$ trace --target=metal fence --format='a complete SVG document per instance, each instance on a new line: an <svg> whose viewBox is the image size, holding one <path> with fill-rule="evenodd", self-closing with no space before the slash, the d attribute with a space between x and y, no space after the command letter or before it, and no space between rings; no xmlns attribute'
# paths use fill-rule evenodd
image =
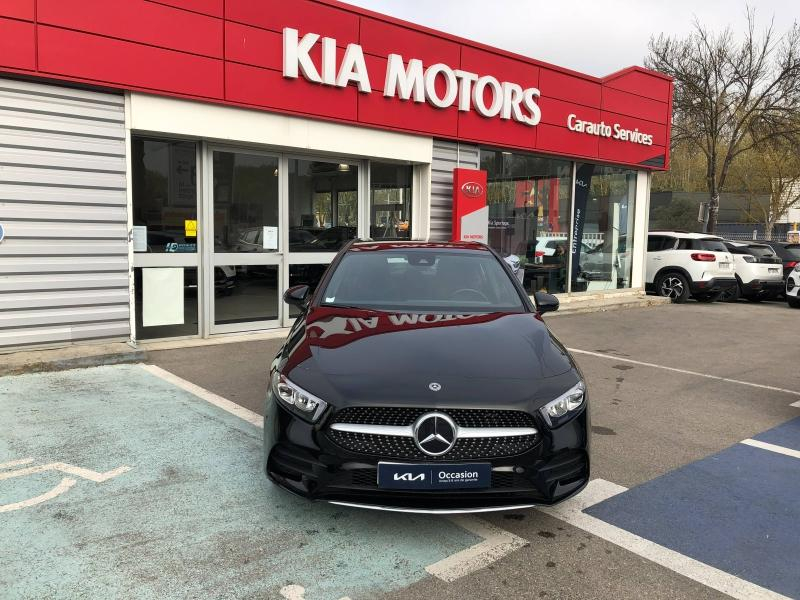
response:
<svg viewBox="0 0 800 600"><path fill-rule="evenodd" d="M726 232L718 231L717 235L733 241L787 241L787 232L773 232L772 235L767 236L763 231L754 230L751 232Z"/></svg>

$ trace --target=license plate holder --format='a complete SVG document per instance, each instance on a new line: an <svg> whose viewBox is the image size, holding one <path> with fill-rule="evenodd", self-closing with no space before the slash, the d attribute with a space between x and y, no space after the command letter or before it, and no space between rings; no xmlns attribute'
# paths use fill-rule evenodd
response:
<svg viewBox="0 0 800 600"><path fill-rule="evenodd" d="M730 263L728 262L720 262L719 265L721 269L725 270L729 269L730 265Z"/></svg>
<svg viewBox="0 0 800 600"><path fill-rule="evenodd" d="M779 273L779 269L777 268L769 268L768 271L769 274L777 274Z"/></svg>
<svg viewBox="0 0 800 600"><path fill-rule="evenodd" d="M390 489L429 490L485 489L491 487L491 463L450 464L415 464L379 462L377 472L377 484L379 488Z"/></svg>

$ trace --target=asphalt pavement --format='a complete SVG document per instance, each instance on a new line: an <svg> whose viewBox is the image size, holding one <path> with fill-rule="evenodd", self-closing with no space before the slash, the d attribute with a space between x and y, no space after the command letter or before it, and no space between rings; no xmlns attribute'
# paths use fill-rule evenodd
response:
<svg viewBox="0 0 800 600"><path fill-rule="evenodd" d="M259 473L260 434L257 415L262 413L268 368L281 340L261 341L151 352L148 368L126 365L0 378L0 554L1 597L187 597L316 599L401 598L761 598L800 597L800 378L797 365L800 313L781 303L690 304L546 317L549 327L573 352L588 382L593 424L592 482L579 503L566 503L554 511L533 510L456 518L396 515L330 507L297 500L270 486ZM24 551L13 550L25 538Z"/></svg>

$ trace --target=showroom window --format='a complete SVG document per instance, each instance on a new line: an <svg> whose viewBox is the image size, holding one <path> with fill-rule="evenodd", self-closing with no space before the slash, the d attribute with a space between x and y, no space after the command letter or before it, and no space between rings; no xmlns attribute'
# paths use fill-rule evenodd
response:
<svg viewBox="0 0 800 600"><path fill-rule="evenodd" d="M635 170L579 162L576 167L575 206L575 224L576 242L572 246L572 292L627 288L631 287L633 226L635 207L637 174Z"/></svg>
<svg viewBox="0 0 800 600"><path fill-rule="evenodd" d="M412 239L411 220L413 166L406 164L397 164L372 161L370 165L370 238L375 239Z"/></svg>
<svg viewBox="0 0 800 600"><path fill-rule="evenodd" d="M357 237L358 217L358 168L355 164L301 159L289 159L289 249L293 252L336 252L349 240Z"/></svg>
<svg viewBox="0 0 800 600"><path fill-rule="evenodd" d="M569 248L569 232L572 173L572 162L483 148L480 152L480 168L487 172L487 202L489 209L489 245L504 256L515 255L520 259L525 288L530 292L543 291L554 293L567 292L567 271Z"/></svg>
<svg viewBox="0 0 800 600"><path fill-rule="evenodd" d="M174 253L197 253L197 200L196 143L191 142L141 138L135 137L132 141L133 243L135 252Z"/></svg>

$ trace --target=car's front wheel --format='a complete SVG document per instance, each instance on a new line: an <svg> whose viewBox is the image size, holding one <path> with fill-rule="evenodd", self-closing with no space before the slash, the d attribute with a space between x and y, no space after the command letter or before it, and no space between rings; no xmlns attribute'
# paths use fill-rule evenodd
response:
<svg viewBox="0 0 800 600"><path fill-rule="evenodd" d="M788 295L786 296L789 307L794 308L800 308L800 297L797 297L789 296Z"/></svg>
<svg viewBox="0 0 800 600"><path fill-rule="evenodd" d="M689 285L686 277L680 273L674 272L670 272L660 276L656 285L657 295L670 298L673 303L683 303L689 298Z"/></svg>

